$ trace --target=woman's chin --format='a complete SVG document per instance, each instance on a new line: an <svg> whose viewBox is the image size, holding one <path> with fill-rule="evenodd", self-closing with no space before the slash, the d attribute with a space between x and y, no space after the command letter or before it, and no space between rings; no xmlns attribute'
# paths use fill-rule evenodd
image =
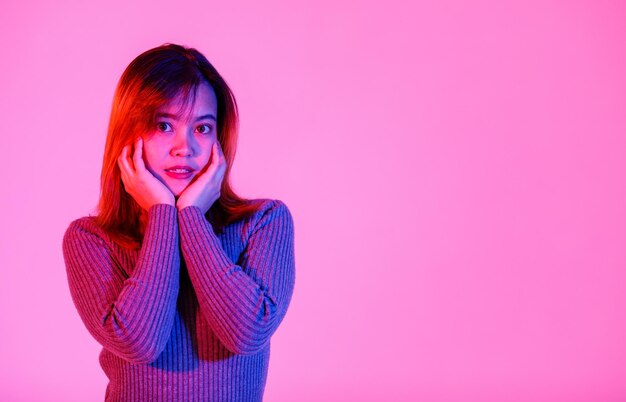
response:
<svg viewBox="0 0 626 402"><path fill-rule="evenodd" d="M186 186L177 185L175 186L168 186L169 190L171 191L175 198L177 200L184 191L186 187Z"/></svg>

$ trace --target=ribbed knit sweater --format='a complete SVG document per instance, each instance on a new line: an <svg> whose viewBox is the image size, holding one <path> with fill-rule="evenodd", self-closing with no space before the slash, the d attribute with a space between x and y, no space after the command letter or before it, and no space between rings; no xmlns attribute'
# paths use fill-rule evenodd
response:
<svg viewBox="0 0 626 402"><path fill-rule="evenodd" d="M89 332L103 347L99 358L100 364L109 380L105 396L105 401L261 401L266 383L270 351L270 338L284 318L292 296L295 282L294 233L292 216L283 201L266 199L252 217L227 225L219 236L197 206L189 206L179 210L166 203L151 206L140 250L123 249L96 225L93 217L83 217L70 224L62 240L70 292L81 319Z"/></svg>

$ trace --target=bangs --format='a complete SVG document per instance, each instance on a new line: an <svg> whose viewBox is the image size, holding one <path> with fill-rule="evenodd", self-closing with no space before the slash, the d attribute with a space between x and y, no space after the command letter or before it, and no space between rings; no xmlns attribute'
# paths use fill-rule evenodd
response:
<svg viewBox="0 0 626 402"><path fill-rule="evenodd" d="M148 91L154 95L143 98L148 100L148 107L144 108L146 119L145 124L149 127L154 124L159 109L168 106L173 106L176 119L182 119L190 114L193 108L195 102L197 90L201 83L206 82L199 72L187 70L178 74L173 74L169 76L161 76L150 85Z"/></svg>
<svg viewBox="0 0 626 402"><path fill-rule="evenodd" d="M175 117L180 120L191 113L193 106L195 102L197 89L200 83L196 82L179 87L174 86L160 96L161 102L155 109L154 114L156 114L157 110L162 107L171 105L171 106L175 107Z"/></svg>

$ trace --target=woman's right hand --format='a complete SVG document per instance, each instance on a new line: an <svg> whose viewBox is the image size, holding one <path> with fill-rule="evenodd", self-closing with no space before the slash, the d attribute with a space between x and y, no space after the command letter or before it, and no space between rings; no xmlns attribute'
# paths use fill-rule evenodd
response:
<svg viewBox="0 0 626 402"><path fill-rule="evenodd" d="M140 136L135 143L135 149L131 158L129 154L130 145L126 145L118 158L118 163L121 173L121 177L125 189L143 209L147 211L150 207L156 204L167 204L175 206L175 198L172 192L148 170L146 168L142 156L143 139Z"/></svg>

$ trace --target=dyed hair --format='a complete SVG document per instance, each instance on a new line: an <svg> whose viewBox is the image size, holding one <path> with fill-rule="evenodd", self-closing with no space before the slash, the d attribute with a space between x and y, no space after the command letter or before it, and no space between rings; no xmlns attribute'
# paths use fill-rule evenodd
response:
<svg viewBox="0 0 626 402"><path fill-rule="evenodd" d="M198 86L204 82L208 83L214 90L217 100L217 137L226 159L226 167L219 197L207 212L206 217L211 223L217 234L229 223L247 217L256 211L260 200L248 200L240 197L231 189L229 177L236 150L238 131L238 108L233 94L225 81L209 61L197 50L174 44L164 44L141 54L132 61L121 76L115 91L105 147L101 177L101 193L97 209L96 222L117 242L124 247L139 248L143 237L141 227L142 209L124 188L117 160L124 146L133 145L138 133L145 133L153 126L157 109L180 95L192 100Z"/></svg>

